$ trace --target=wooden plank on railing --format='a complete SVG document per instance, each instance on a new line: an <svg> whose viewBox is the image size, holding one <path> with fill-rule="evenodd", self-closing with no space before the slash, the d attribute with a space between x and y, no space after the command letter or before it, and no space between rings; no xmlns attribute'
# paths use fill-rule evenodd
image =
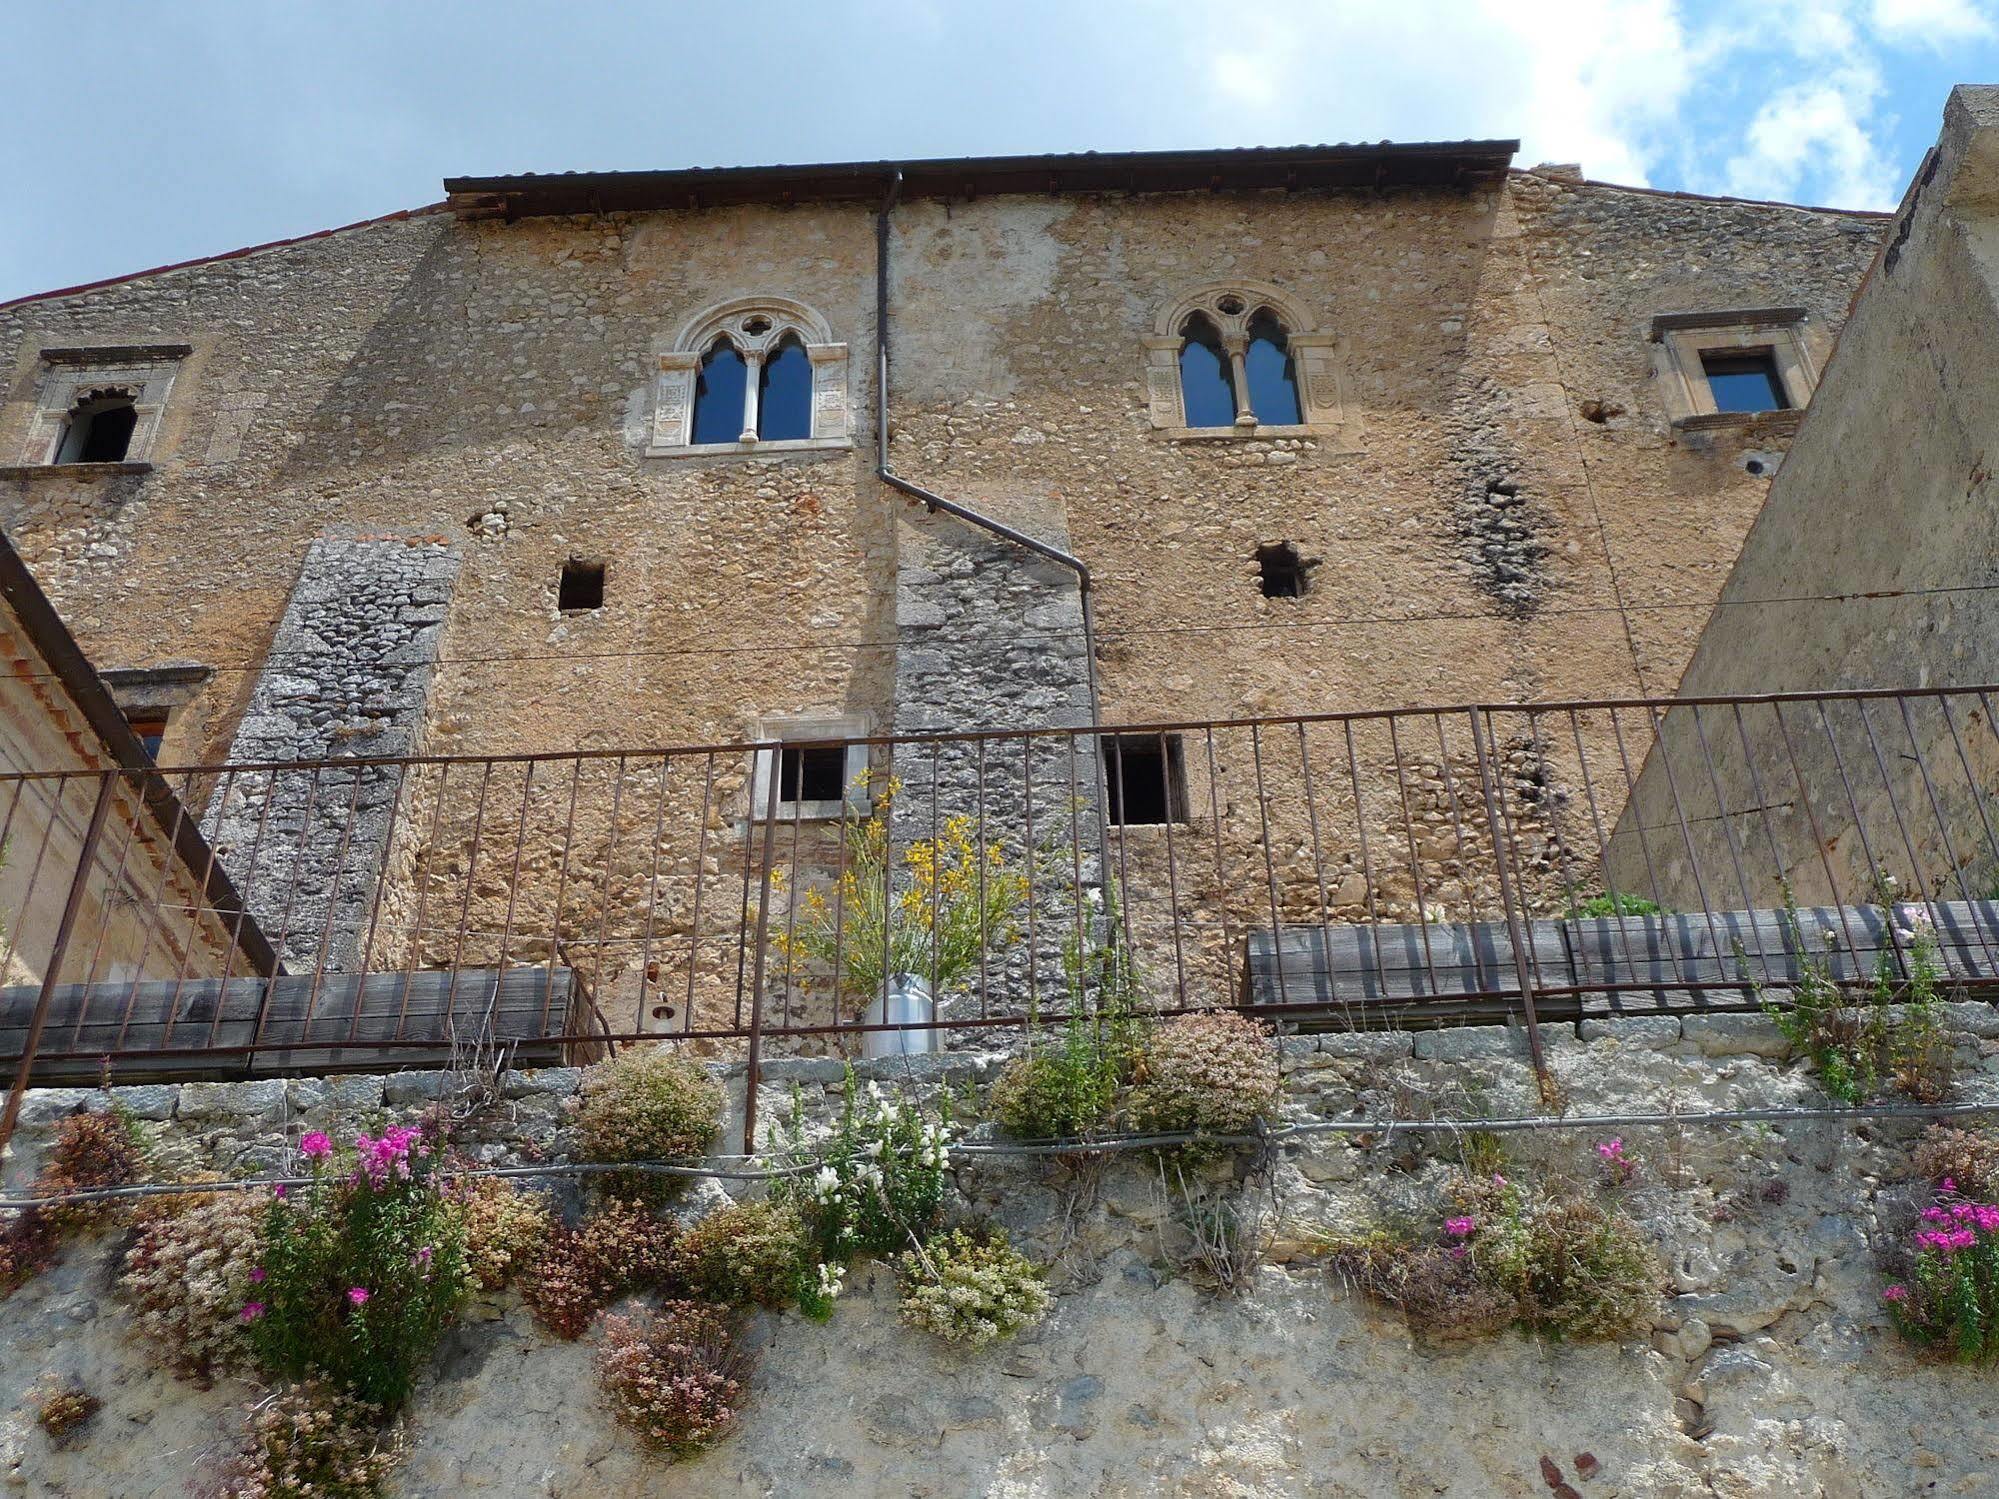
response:
<svg viewBox="0 0 1999 1499"><path fill-rule="evenodd" d="M118 1077L218 1077L439 1066L480 1046L505 1047L538 1066L560 1060L556 1036L571 1011L572 970L539 966L402 973L291 975L268 981L256 978L106 982L58 986L32 1076L50 1082L97 1076L108 1057ZM9 1074L19 1059L37 990L23 986L0 990L0 1075ZM255 1055L226 1049L256 1046ZM426 1044L388 1046L390 1040Z"/></svg>

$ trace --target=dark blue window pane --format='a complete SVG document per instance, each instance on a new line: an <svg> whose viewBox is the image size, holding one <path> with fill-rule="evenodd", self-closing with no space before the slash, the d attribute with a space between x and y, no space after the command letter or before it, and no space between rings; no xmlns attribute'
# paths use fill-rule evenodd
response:
<svg viewBox="0 0 1999 1499"><path fill-rule="evenodd" d="M1283 328L1267 311L1260 311L1250 322L1248 330L1250 339L1245 356L1245 368L1251 406L1260 425L1295 425L1302 421L1294 367Z"/></svg>
<svg viewBox="0 0 1999 1499"><path fill-rule="evenodd" d="M1188 319L1182 330L1184 341L1180 355L1180 370L1185 418L1188 427L1226 427L1233 424L1236 413L1235 393L1231 367L1216 330L1208 320L1197 315Z"/></svg>
<svg viewBox="0 0 1999 1499"><path fill-rule="evenodd" d="M737 443L743 429L746 370L744 362L733 346L725 340L718 343L702 360L696 383L691 441L695 444Z"/></svg>
<svg viewBox="0 0 1999 1499"><path fill-rule="evenodd" d="M758 435L764 441L809 438L811 429L812 372L809 359L803 347L794 340L788 339L764 363L760 379Z"/></svg>
<svg viewBox="0 0 1999 1499"><path fill-rule="evenodd" d="M1703 363L1714 404L1718 412L1758 412L1787 409L1789 405L1772 358L1767 353L1745 356L1703 356Z"/></svg>

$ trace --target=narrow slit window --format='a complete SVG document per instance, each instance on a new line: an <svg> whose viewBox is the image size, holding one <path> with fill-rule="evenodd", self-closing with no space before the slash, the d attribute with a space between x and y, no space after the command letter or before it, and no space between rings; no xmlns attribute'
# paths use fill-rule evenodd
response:
<svg viewBox="0 0 1999 1499"><path fill-rule="evenodd" d="M1153 825L1185 821L1187 804L1183 743L1177 734L1107 735L1100 739L1109 822L1116 826Z"/></svg>
<svg viewBox="0 0 1999 1499"><path fill-rule="evenodd" d="M843 746L801 746L785 745L779 751L779 797L782 804L839 802L845 796L847 751Z"/></svg>
<svg viewBox="0 0 1999 1499"><path fill-rule="evenodd" d="M1189 316L1182 328L1183 341L1179 361L1185 421L1189 428L1233 426L1237 413L1233 371L1218 330L1208 318L1198 313Z"/></svg>
<svg viewBox="0 0 1999 1499"><path fill-rule="evenodd" d="M693 409L691 441L693 445L737 444L742 436L744 423L747 370L744 360L732 343L725 338L718 340L701 361L696 381Z"/></svg>
<svg viewBox="0 0 1999 1499"><path fill-rule="evenodd" d="M1284 327L1267 308L1258 311L1247 326L1249 338L1244 361L1250 404L1259 425L1298 425L1302 420L1295 368Z"/></svg>
<svg viewBox="0 0 1999 1499"><path fill-rule="evenodd" d="M1259 570L1259 582L1263 596L1273 598L1300 598L1306 591L1305 565L1296 548L1286 542L1259 547L1256 554Z"/></svg>
<svg viewBox="0 0 1999 1499"><path fill-rule="evenodd" d="M84 398L70 411L55 462L61 464L124 462L137 424L137 413L133 396L121 391L98 391Z"/></svg>
<svg viewBox="0 0 1999 1499"><path fill-rule="evenodd" d="M605 564L571 559L563 566L558 589L558 608L563 611L586 611L600 609L604 603Z"/></svg>
<svg viewBox="0 0 1999 1499"><path fill-rule="evenodd" d="M1761 350L1702 353L1701 360L1716 412L1751 413L1790 409L1790 404L1773 352Z"/></svg>
<svg viewBox="0 0 1999 1499"><path fill-rule="evenodd" d="M799 440L811 437L812 367L804 347L794 338L787 337L764 361L759 379L758 436L761 441Z"/></svg>

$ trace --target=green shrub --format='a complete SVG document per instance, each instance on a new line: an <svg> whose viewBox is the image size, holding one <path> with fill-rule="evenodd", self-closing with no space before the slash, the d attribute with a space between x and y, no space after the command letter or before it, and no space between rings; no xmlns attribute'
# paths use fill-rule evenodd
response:
<svg viewBox="0 0 1999 1499"><path fill-rule="evenodd" d="M522 1294L542 1327L565 1341L580 1337L600 1310L625 1296L644 1290L677 1290L682 1287L684 1263L677 1225L636 1201L612 1198L596 1203L575 1230L557 1224L544 1248L531 1260L521 1281Z"/></svg>
<svg viewBox="0 0 1999 1499"><path fill-rule="evenodd" d="M1459 1185L1456 1211L1428 1234L1401 1227L1379 1227L1361 1235L1329 1240L1322 1245L1334 1270L1357 1290L1401 1309L1414 1331L1441 1338L1489 1335L1510 1325L1560 1338L1615 1339L1649 1324L1660 1289L1652 1254L1639 1228L1614 1204L1573 1191L1542 1191L1495 1177Z"/></svg>
<svg viewBox="0 0 1999 1499"><path fill-rule="evenodd" d="M1600 894L1572 902L1566 913L1570 919L1607 918L1625 916L1655 916L1665 914L1663 909L1656 901L1640 896L1621 892L1614 895L1608 893Z"/></svg>
<svg viewBox="0 0 1999 1499"><path fill-rule="evenodd" d="M578 1128L581 1157L592 1163L631 1161L689 1163L701 1159L718 1129L723 1100L722 1086L697 1063L663 1047L649 1051L627 1051L590 1069L584 1081ZM660 1203L684 1187L684 1178L641 1172L610 1173L599 1180L609 1195Z"/></svg>
<svg viewBox="0 0 1999 1499"><path fill-rule="evenodd" d="M637 1435L648 1451L671 1459L713 1445L734 1425L747 1387L750 1364L727 1308L686 1301L668 1301L654 1313L608 1319L599 1360L600 1383L616 1419Z"/></svg>
<svg viewBox="0 0 1999 1499"><path fill-rule="evenodd" d="M1280 1084L1276 1052L1267 1033L1258 1024L1232 1011L1206 1011L1176 1017L1156 1027L1139 1062L1129 1108L1139 1130L1152 1133L1194 1132L1227 1135L1245 1134L1275 1115Z"/></svg>
<svg viewBox="0 0 1999 1499"><path fill-rule="evenodd" d="M901 1317L906 1324L932 1333L949 1342L979 1345L1006 1337L1040 1321L1052 1304L1042 1270L1010 1247L1004 1234L996 1231L984 1239L957 1229L901 1255L898 1265L902 1288Z"/></svg>
<svg viewBox="0 0 1999 1499"><path fill-rule="evenodd" d="M220 1499L378 1499L402 1454L379 1433L380 1410L322 1382L312 1381L279 1392L253 1410L244 1448L223 1483Z"/></svg>
<svg viewBox="0 0 1999 1499"><path fill-rule="evenodd" d="M787 1141L779 1154L782 1162L794 1165L818 1164L816 1172L781 1179L777 1194L797 1207L826 1261L840 1264L861 1253L887 1254L929 1237L941 1219L948 1172L950 1127L947 1122L928 1119L915 1101L887 1094L872 1080L863 1094L849 1069L840 1120L829 1139L813 1147L804 1141L802 1111L795 1107Z"/></svg>
<svg viewBox="0 0 1999 1499"><path fill-rule="evenodd" d="M352 1163L336 1167L325 1135L307 1135L300 1148L314 1164L314 1182L304 1192L274 1199L267 1214L262 1280L243 1310L253 1350L267 1371L295 1380L321 1372L360 1399L392 1412L401 1406L467 1289L462 1222L455 1203L435 1177L438 1158L419 1128L391 1128L378 1139L358 1138Z"/></svg>
<svg viewBox="0 0 1999 1499"><path fill-rule="evenodd" d="M1932 921L1924 907L1899 908L1895 879L1882 873L1875 878L1880 912L1902 945L1909 975L1904 983L1893 950L1881 951L1870 991L1851 995L1833 978L1829 961L1817 949L1833 947L1840 935L1829 930L1818 934L1818 946L1801 929L1794 903L1786 892L1785 917L1799 958L1799 975L1789 990L1789 1003L1779 1003L1756 986L1764 1010L1795 1051L1807 1058L1823 1090L1836 1101L1856 1106L1877 1096L1890 1083L1920 1102L1939 1102L1951 1093L1952 1047L1941 1009L1944 976Z"/></svg>
<svg viewBox="0 0 1999 1499"><path fill-rule="evenodd" d="M799 1298L802 1277L810 1270L816 1283L816 1263L802 1219L794 1206L785 1202L746 1202L731 1204L710 1213L682 1235L681 1246L689 1282L706 1299L734 1306L753 1304L780 1308Z"/></svg>
<svg viewBox="0 0 1999 1499"><path fill-rule="evenodd" d="M246 1190L161 1198L162 1206L142 1222L125 1254L119 1285L136 1310L136 1328L156 1343L174 1369L202 1383L235 1369L249 1354L243 1310L258 1294L252 1275L263 1265L267 1200Z"/></svg>
<svg viewBox="0 0 1999 1499"><path fill-rule="evenodd" d="M1115 1121L1125 1060L1088 1016L1073 1016L1059 1036L1045 1038L1029 1053L1009 1059L994 1083L988 1099L988 1112L1004 1132L1019 1140L1075 1139L1111 1127Z"/></svg>

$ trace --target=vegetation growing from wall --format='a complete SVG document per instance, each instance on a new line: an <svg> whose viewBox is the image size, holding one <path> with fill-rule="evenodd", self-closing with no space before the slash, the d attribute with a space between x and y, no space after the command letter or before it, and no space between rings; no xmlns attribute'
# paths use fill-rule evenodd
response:
<svg viewBox="0 0 1999 1499"><path fill-rule="evenodd" d="M778 1153L781 1164L796 1168L817 1164L809 1176L799 1173L779 1181L780 1196L797 1207L825 1261L842 1264L861 1254L892 1254L929 1236L942 1221L951 1128L948 1120L931 1120L912 1099L887 1093L873 1080L862 1091L848 1072L841 1114L829 1138L813 1145L806 1142L801 1111L797 1105Z"/></svg>
<svg viewBox="0 0 1999 1499"><path fill-rule="evenodd" d="M1659 1295L1659 1277L1651 1247L1615 1198L1570 1186L1540 1186L1495 1175L1481 1179L1462 1176L1452 1184L1449 1214L1429 1227L1403 1222L1381 1224L1355 1235L1330 1237L1324 1245L1331 1268L1356 1289L1401 1310L1415 1332L1440 1339L1491 1335L1508 1327L1558 1337L1616 1339L1648 1324Z"/></svg>
<svg viewBox="0 0 1999 1499"><path fill-rule="evenodd" d="M40 1198L139 1183L148 1170L145 1141L136 1122L121 1111L73 1114L59 1122L47 1159L35 1178L30 1194ZM9 1294L52 1264L64 1239L102 1228L120 1214L118 1204L101 1201L89 1201L26 1209L10 1214L0 1234L0 1298Z"/></svg>
<svg viewBox="0 0 1999 1499"><path fill-rule="evenodd" d="M263 1259L267 1206L260 1196L241 1191L164 1197L137 1231L125 1255L118 1285L135 1308L137 1329L153 1340L174 1371L201 1382L236 1369L249 1355L242 1310L253 1301Z"/></svg>
<svg viewBox="0 0 1999 1499"><path fill-rule="evenodd" d="M219 1492L224 1499L377 1499L402 1456L397 1442L380 1428L380 1410L318 1380L280 1390L252 1410L243 1450L230 1467Z"/></svg>
<svg viewBox="0 0 1999 1499"><path fill-rule="evenodd" d="M977 1346L1010 1336L1042 1319L1052 1303L1042 1270L1012 1248L1003 1232L981 1236L955 1229L901 1255L898 1265L902 1289L900 1308L903 1322L951 1342Z"/></svg>
<svg viewBox="0 0 1999 1499"><path fill-rule="evenodd" d="M1999 1358L1999 1214L1994 1167L1999 1164L1999 1143L1984 1135L1960 1130L1933 1129L1917 1152L1917 1163L1933 1187L1927 1203L1901 1231L1885 1258L1891 1278L1881 1295L1899 1332L1917 1346L1970 1363L1987 1363Z"/></svg>
<svg viewBox="0 0 1999 1499"><path fill-rule="evenodd" d="M668 1458L684 1456L715 1443L736 1423L751 1364L741 1345L738 1329L726 1308L692 1301L669 1301L655 1311L608 1320L599 1367L606 1398L616 1418L637 1436L649 1451Z"/></svg>
<svg viewBox="0 0 1999 1499"><path fill-rule="evenodd" d="M402 1405L467 1290L463 1223L457 1205L438 1179L439 1153L417 1125L357 1137L352 1153L337 1155L325 1134L308 1134L299 1149L314 1165L314 1181L303 1192L273 1198L265 1221L263 1263L251 1272L257 1284L242 1312L258 1362L271 1372L297 1380L321 1373L362 1400L392 1413Z"/></svg>
<svg viewBox="0 0 1999 1499"><path fill-rule="evenodd" d="M1138 1065L1129 1105L1133 1121L1140 1131L1163 1133L1192 1132L1222 1135L1245 1135L1274 1116L1280 1088L1279 1065L1268 1034L1254 1021L1231 1011L1206 1011L1175 1017L1157 1026Z"/></svg>
<svg viewBox="0 0 1999 1499"><path fill-rule="evenodd" d="M1869 991L1855 997L1837 983L1827 953L1841 939L1837 931L1803 932L1793 899L1786 892L1785 915L1800 969L1784 1004L1757 988L1764 1010L1792 1047L1807 1059L1826 1094L1844 1104L1857 1105L1875 1097L1891 1084L1918 1102L1939 1102L1951 1094L1951 1046L1940 1008L1944 995L1944 977L1932 918L1922 906L1899 907L1897 881L1885 873L1876 876L1876 897L1883 922L1901 948L1902 966L1892 949L1881 951Z"/></svg>
<svg viewBox="0 0 1999 1499"><path fill-rule="evenodd" d="M591 1069L586 1078L577 1126L582 1158L593 1163L640 1161L684 1164L700 1160L718 1127L723 1100L721 1087L699 1064L670 1049L660 1048L646 1051L628 1051ZM684 1186L685 1178L638 1171L609 1173L599 1180L607 1194L657 1203L668 1200Z"/></svg>

